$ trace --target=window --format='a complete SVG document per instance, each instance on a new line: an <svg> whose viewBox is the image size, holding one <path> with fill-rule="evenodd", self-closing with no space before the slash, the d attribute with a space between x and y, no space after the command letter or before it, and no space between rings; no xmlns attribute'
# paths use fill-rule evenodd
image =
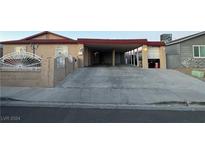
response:
<svg viewBox="0 0 205 154"><path fill-rule="evenodd" d="M200 57L205 57L205 46L200 46Z"/></svg>
<svg viewBox="0 0 205 154"><path fill-rule="evenodd" d="M198 46L194 46L194 57L199 57L199 47Z"/></svg>
<svg viewBox="0 0 205 154"><path fill-rule="evenodd" d="M205 45L194 45L193 48L193 54L194 58L205 58Z"/></svg>
<svg viewBox="0 0 205 154"><path fill-rule="evenodd" d="M58 46L56 49L56 51L55 56L58 57L59 55L63 55L64 57L68 57L68 47L66 46Z"/></svg>

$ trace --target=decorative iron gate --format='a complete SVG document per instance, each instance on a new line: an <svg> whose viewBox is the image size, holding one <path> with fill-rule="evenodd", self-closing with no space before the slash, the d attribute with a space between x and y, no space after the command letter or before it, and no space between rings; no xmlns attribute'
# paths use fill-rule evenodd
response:
<svg viewBox="0 0 205 154"><path fill-rule="evenodd" d="M0 69L3 70L39 70L41 67L42 58L35 54L29 52L23 51L19 52L14 52L7 54L0 58Z"/></svg>

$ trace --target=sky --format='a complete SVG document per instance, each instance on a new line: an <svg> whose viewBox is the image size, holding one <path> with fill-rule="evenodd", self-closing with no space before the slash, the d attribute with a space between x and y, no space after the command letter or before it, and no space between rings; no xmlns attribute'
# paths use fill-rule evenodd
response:
<svg viewBox="0 0 205 154"><path fill-rule="evenodd" d="M173 40L182 37L193 34L199 32L197 31L52 31L52 32L68 37L73 39L82 38L93 38L112 39L147 39L151 41L159 41L160 39L160 35L166 33L171 33L173 37ZM40 32L41 31L0 31L0 41L15 40L21 39Z"/></svg>

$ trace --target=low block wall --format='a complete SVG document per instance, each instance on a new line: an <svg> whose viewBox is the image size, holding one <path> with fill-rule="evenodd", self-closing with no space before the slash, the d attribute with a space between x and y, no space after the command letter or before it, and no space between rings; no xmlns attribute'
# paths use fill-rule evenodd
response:
<svg viewBox="0 0 205 154"><path fill-rule="evenodd" d="M64 80L67 75L71 73L75 70L75 63L73 59L73 62L69 62L68 58L65 59L65 66L61 67L57 67L56 59L48 58L43 60L42 65L38 70L21 70L1 69L0 72L0 86L10 86L29 87L53 87L59 83L60 81Z"/></svg>
<svg viewBox="0 0 205 154"><path fill-rule="evenodd" d="M5 71L1 70L0 73L0 85L3 86L25 86L38 87L42 85L41 80L41 71Z"/></svg>

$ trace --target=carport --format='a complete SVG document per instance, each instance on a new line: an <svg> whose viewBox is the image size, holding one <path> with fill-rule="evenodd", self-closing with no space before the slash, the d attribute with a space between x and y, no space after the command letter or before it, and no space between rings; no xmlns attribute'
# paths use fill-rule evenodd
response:
<svg viewBox="0 0 205 154"><path fill-rule="evenodd" d="M148 68L149 64L148 63L148 49L149 49L154 46L160 47L163 46L162 42L148 42L147 39L78 39L78 42L84 45L83 58L84 67L85 66L108 65L112 66L121 65L131 65L146 68Z"/></svg>
<svg viewBox="0 0 205 154"><path fill-rule="evenodd" d="M131 51L143 46L144 45L146 45L147 40L145 39L120 40L108 39L79 39L79 43L80 42L84 44L84 64L85 66L102 65L109 65L113 66L118 65L124 65L126 64L125 57L125 53L129 51Z"/></svg>

